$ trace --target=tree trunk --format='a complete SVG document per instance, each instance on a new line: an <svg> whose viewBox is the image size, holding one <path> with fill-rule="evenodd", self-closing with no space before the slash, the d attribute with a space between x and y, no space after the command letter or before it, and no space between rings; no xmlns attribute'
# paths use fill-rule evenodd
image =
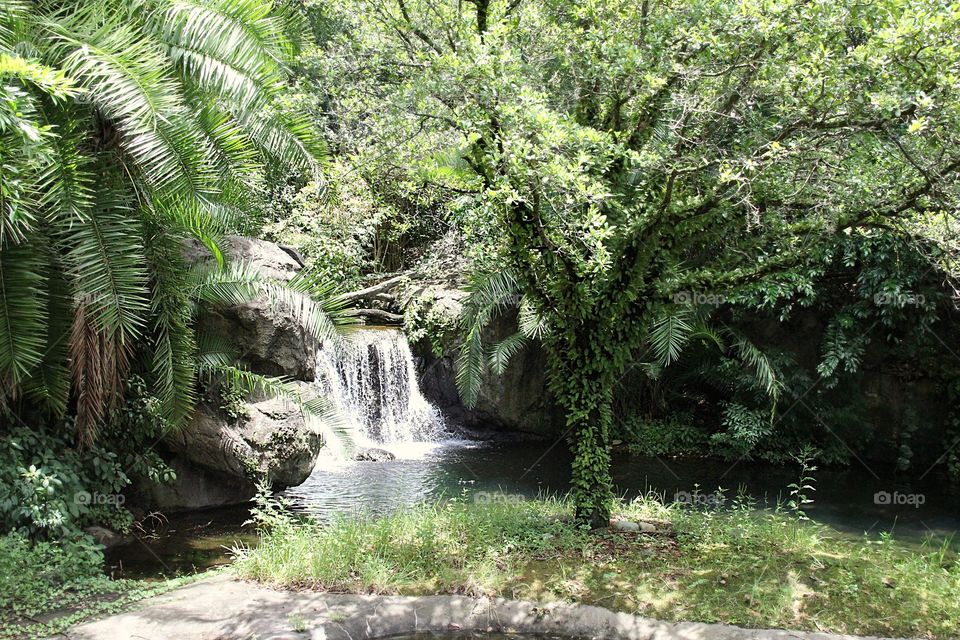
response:
<svg viewBox="0 0 960 640"><path fill-rule="evenodd" d="M551 354L551 385L559 403L565 412L573 459L571 485L578 523L597 528L608 527L613 496L610 462L609 437L612 418L612 361L598 352L603 350L591 336L586 338L581 336L574 345L549 345L548 350Z"/></svg>
<svg viewBox="0 0 960 640"><path fill-rule="evenodd" d="M609 431L610 421L601 417L603 413L593 413L586 419L577 421L571 425L568 417L568 426L572 426L574 459L572 469L572 493L576 509L576 519L579 523L588 524L592 529L608 527L610 519L613 494L610 470Z"/></svg>

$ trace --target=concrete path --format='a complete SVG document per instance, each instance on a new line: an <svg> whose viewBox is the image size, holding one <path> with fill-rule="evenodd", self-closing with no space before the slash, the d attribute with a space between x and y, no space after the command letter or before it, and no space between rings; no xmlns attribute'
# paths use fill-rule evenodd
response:
<svg viewBox="0 0 960 640"><path fill-rule="evenodd" d="M749 630L727 625L688 623L670 624L595 607L564 604L539 605L534 603L494 599L447 596L410 597L342 595L274 590L222 574L140 602L134 610L74 627L58 638L73 640L363 640L421 632L493 631L558 635L605 640L829 640L854 639L850 636L770 630Z"/></svg>

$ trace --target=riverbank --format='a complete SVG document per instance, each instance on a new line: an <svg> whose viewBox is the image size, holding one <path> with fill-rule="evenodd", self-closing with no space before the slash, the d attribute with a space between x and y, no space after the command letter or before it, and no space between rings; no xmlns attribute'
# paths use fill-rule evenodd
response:
<svg viewBox="0 0 960 640"><path fill-rule="evenodd" d="M0 536L0 640L49 637L85 620L121 612L137 601L164 593L215 574L211 572L159 580L113 579L104 573L102 552L91 542L30 542L19 535Z"/></svg>
<svg viewBox="0 0 960 640"><path fill-rule="evenodd" d="M555 601L602 606L617 611L670 621L720 622L744 626L900 637L955 638L960 631L960 564L946 545L912 549L887 536L879 542L838 537L829 530L784 511L753 511L747 505L723 511L703 511L644 499L618 506L617 517L651 531L582 532L571 525L569 504L558 500L525 501L516 496L499 496L489 504L455 502L419 507L384 517L345 516L322 526L293 520L272 506L262 512L263 539L256 549L240 552L234 567L237 575L279 588L404 595L457 594L548 602Z"/></svg>
<svg viewBox="0 0 960 640"><path fill-rule="evenodd" d="M516 495L483 494L484 503L455 501L419 506L386 516L340 516L322 526L288 514L271 500L258 505L259 547L236 549L237 561L214 578L239 591L235 603L225 587L203 588L208 604L189 615L176 607L196 608L197 603L178 587L194 582L209 584L211 573L154 581L112 580L103 574L99 555L64 551L59 545L26 547L7 536L0 547L0 638L33 638L65 633L73 639L128 633L128 624L145 625L146 637L195 637L247 628L287 634L331 621L318 614L337 597L331 593L418 597L439 594L466 596L473 603L492 598L570 605L590 605L666 623L692 622L892 637L956 638L960 632L960 565L954 552L933 544L921 549L887 537L879 541L852 538L805 520L789 510L755 511L744 505L728 510L701 510L644 499L617 506L618 527L601 533L578 530L571 522L569 505L561 500L525 500ZM745 638L774 636L722 635L698 626L700 635L676 637ZM101 622L71 627L87 620L106 616ZM181 633L166 636L168 624ZM239 623L229 612L238 607Z"/></svg>

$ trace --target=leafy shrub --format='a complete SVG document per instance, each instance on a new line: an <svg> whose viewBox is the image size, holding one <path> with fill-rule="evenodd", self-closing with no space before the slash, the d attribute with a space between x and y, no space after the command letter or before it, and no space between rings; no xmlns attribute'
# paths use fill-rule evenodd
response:
<svg viewBox="0 0 960 640"><path fill-rule="evenodd" d="M732 402L724 405L722 425L724 430L711 435L710 440L716 451L725 457L732 458L738 458L749 455L759 441L769 435L773 431L775 417L769 410L750 408L738 403Z"/></svg>
<svg viewBox="0 0 960 640"><path fill-rule="evenodd" d="M404 226L397 211L377 197L365 180L348 163L340 161L332 164L328 182L310 182L293 198L290 215L265 227L264 232L268 237L297 247L309 263L327 278L346 283L358 283L363 272L379 271L392 242L396 241Z"/></svg>
<svg viewBox="0 0 960 640"><path fill-rule="evenodd" d="M435 299L427 298L419 298L411 301L406 307L404 315L404 331L411 344L424 340L428 341L433 354L438 357L442 356L446 345L451 343L458 329L458 318L440 306L435 303Z"/></svg>
<svg viewBox="0 0 960 640"><path fill-rule="evenodd" d="M662 419L648 419L637 416L631 416L620 425L621 436L628 444L632 453L649 456L703 454L707 453L707 436L693 424L689 415L681 414Z"/></svg>
<svg viewBox="0 0 960 640"><path fill-rule="evenodd" d="M143 380L133 379L126 403L112 414L95 445L82 450L73 445L70 421L50 424L40 423L32 428L23 424L8 431L0 442L0 530L13 531L36 538L76 537L83 527L99 523L121 531L127 529L133 521L120 493L138 476L157 482L170 482L174 476L173 472L152 449L166 424L161 417L156 400L147 394Z"/></svg>
<svg viewBox="0 0 960 640"><path fill-rule="evenodd" d="M11 603L28 610L43 605L50 591L56 589L74 589L92 576L102 576L103 556L98 546L88 537L81 537L76 540L52 541L32 541L20 534L0 536L0 602Z"/></svg>

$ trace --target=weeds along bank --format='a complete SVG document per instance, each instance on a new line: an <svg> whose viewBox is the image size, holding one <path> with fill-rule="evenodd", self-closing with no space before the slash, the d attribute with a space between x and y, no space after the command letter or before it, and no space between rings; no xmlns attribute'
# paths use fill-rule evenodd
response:
<svg viewBox="0 0 960 640"><path fill-rule="evenodd" d="M802 511L785 506L775 511L755 511L745 501L726 511L703 511L646 499L615 505L615 518L642 524L642 532L631 532L628 525L592 532L572 524L573 506L564 500L502 501L483 505L458 501L426 505L385 517L343 516L325 525L293 519L274 501L261 502L256 513L263 537L257 549L239 549L234 568L238 576L283 588L412 595L450 593L591 604L666 620L718 621L749 627L773 627L901 637L954 638L960 631L960 564L946 545L910 549L888 536L876 542L841 536L802 518Z"/></svg>
<svg viewBox="0 0 960 640"><path fill-rule="evenodd" d="M138 600L160 594L210 574L197 575L150 581L124 579L115 580L104 574L102 548L86 538L55 542L32 541L20 535L14 534L0 537L0 639L44 638L53 636L82 621L119 612Z"/></svg>

